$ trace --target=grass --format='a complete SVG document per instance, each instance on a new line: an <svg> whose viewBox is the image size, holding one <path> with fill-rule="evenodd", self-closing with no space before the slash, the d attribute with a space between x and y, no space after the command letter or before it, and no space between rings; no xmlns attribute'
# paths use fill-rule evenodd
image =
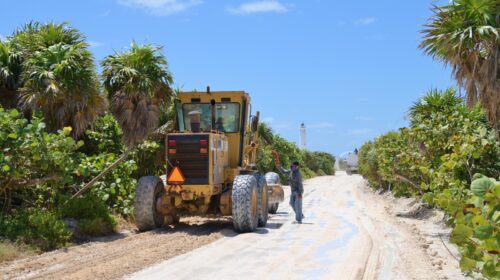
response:
<svg viewBox="0 0 500 280"><path fill-rule="evenodd" d="M34 249L34 248L27 245L17 244L10 241L0 241L0 263L1 263L28 256L37 254L37 250Z"/></svg>

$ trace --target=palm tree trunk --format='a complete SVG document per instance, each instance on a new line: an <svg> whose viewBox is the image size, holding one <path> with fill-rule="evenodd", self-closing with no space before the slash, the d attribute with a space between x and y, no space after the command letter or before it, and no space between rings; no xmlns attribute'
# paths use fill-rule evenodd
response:
<svg viewBox="0 0 500 280"><path fill-rule="evenodd" d="M126 148L125 152L114 162L108 167L95 177L89 182L81 189L75 194L70 198L72 199L76 197L77 197L93 186L96 182L102 178L120 163L125 160L128 156L131 150L132 149Z"/></svg>

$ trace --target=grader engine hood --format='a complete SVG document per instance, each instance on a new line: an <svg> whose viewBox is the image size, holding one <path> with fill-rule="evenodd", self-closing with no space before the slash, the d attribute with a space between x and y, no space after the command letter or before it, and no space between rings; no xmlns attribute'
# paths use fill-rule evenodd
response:
<svg viewBox="0 0 500 280"><path fill-rule="evenodd" d="M173 168L169 165L178 166L185 178L183 185L204 185L209 183L209 134L191 134L189 135L168 135L166 142L167 150L167 157L170 163L171 164L167 164L167 174L171 173Z"/></svg>

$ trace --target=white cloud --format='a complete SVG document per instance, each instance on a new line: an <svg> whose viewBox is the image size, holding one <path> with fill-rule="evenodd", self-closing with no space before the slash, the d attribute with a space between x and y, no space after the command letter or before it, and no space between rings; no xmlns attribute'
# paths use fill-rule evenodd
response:
<svg viewBox="0 0 500 280"><path fill-rule="evenodd" d="M361 116L357 116L356 115L355 120L360 121L372 121L375 119L371 117Z"/></svg>
<svg viewBox="0 0 500 280"><path fill-rule="evenodd" d="M377 18L373 17L363 17L365 18L361 18L355 21L355 25L369 25L375 23L377 20Z"/></svg>
<svg viewBox="0 0 500 280"><path fill-rule="evenodd" d="M140 8L145 10L154 15L162 16L175 14L186 10L192 7L202 4L204 0L118 0L118 3L128 7L136 8Z"/></svg>
<svg viewBox="0 0 500 280"><path fill-rule="evenodd" d="M372 129L365 128L363 129L355 129L349 130L349 134L352 135L365 135L370 134L375 131Z"/></svg>
<svg viewBox="0 0 500 280"><path fill-rule="evenodd" d="M104 43L96 41L90 40L88 42L89 47L94 48L99 47L104 45Z"/></svg>
<svg viewBox="0 0 500 280"><path fill-rule="evenodd" d="M245 3L242 4L237 7L233 7L227 8L227 11L232 14L240 15L258 13L285 13L289 11L289 5L286 5L274 0L266 0L262 1L257 1Z"/></svg>

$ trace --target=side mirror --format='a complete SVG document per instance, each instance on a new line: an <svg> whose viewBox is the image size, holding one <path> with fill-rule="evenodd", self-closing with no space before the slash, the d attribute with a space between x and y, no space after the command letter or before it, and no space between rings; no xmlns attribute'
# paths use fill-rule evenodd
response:
<svg viewBox="0 0 500 280"><path fill-rule="evenodd" d="M257 116L253 116L251 122L251 130L253 133L257 132L259 123L259 118L257 113Z"/></svg>

